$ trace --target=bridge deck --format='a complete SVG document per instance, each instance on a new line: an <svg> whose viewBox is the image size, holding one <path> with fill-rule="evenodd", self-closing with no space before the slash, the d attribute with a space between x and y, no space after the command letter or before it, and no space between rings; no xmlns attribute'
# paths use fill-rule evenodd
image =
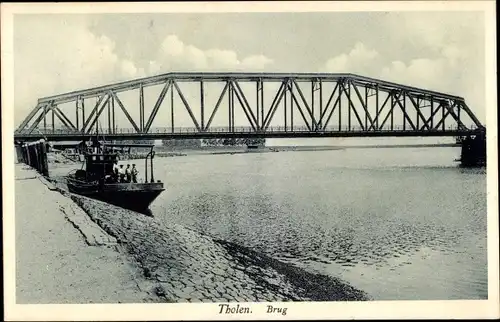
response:
<svg viewBox="0 0 500 322"><path fill-rule="evenodd" d="M280 130L261 132L237 131L215 132L199 132L191 131L170 133L166 132L134 133L134 131L118 133L104 133L100 134L107 139L114 140L135 140L142 139L146 140L155 139L177 139L240 138L332 138L367 137L460 137L478 133L479 131L449 129L444 131L429 131L395 130L373 131L368 132L364 131L324 131L320 132L298 131L286 131ZM34 133L30 134L16 134L15 140L32 140L46 138L52 141L87 140L96 134L89 134L75 133L69 134L55 133L51 134Z"/></svg>

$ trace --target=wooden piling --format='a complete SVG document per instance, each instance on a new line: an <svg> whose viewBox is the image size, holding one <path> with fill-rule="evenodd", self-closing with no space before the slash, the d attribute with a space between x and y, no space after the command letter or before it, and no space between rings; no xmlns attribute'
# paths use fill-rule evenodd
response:
<svg viewBox="0 0 500 322"><path fill-rule="evenodd" d="M48 177L49 176L49 172L47 156L47 144L48 143L44 142L40 145L41 147L41 151L43 156L42 161L42 165L41 163L42 169L42 173L43 175Z"/></svg>
<svg viewBox="0 0 500 322"><path fill-rule="evenodd" d="M37 170L40 173L45 176L49 176L49 172L47 156L47 144L44 139L39 141L24 144L21 146L17 146L16 149L21 152L17 155L23 160L21 161Z"/></svg>

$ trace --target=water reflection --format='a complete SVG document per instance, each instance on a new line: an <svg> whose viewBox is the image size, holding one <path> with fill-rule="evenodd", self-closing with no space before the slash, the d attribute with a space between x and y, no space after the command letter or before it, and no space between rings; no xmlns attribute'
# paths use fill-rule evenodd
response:
<svg viewBox="0 0 500 322"><path fill-rule="evenodd" d="M318 261L325 263L337 262L343 266L350 267L361 262L367 265L387 264L388 259L395 258L415 253L423 247L448 253L456 248L460 241L473 225L461 229L437 225L433 223L419 223L402 221L396 216L390 221L373 213L367 213L365 218L356 215L347 209L340 210L333 226L314 219L303 205L298 208L288 199L280 203L274 202L272 194L263 194L259 196L251 196L239 195L235 190L234 194L217 194L204 192L195 197L176 199L172 204L172 210L174 214L187 213L192 221L190 224L198 230L205 231L216 237L243 244L283 259L292 258L303 262ZM334 213L321 212L318 217L323 218L335 216ZM404 262L395 265L409 264ZM167 215L172 213L168 210Z"/></svg>

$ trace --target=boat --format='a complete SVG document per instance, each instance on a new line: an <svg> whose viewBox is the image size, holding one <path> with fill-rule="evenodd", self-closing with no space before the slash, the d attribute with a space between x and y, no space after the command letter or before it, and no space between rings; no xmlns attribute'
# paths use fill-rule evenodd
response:
<svg viewBox="0 0 500 322"><path fill-rule="evenodd" d="M154 145L140 144L115 144L99 142L89 149L92 150L83 154L83 162L82 169L71 171L66 177L66 181L69 191L76 194L96 199L127 209L146 214L151 215L149 208L150 204L165 190L163 182L154 180L153 167L154 150ZM119 156L115 148L124 146L131 147L145 147L150 149L145 159L145 173L144 182L120 182L114 172L114 166L118 162ZM150 162L150 177L148 181L148 159Z"/></svg>

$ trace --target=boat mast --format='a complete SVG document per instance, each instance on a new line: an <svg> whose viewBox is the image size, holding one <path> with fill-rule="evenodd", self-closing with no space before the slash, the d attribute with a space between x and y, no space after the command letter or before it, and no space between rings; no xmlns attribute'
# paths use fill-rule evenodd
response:
<svg viewBox="0 0 500 322"><path fill-rule="evenodd" d="M145 162L145 183L149 182L148 181L148 166L147 162L148 156L149 156L151 152L150 152L146 155Z"/></svg>
<svg viewBox="0 0 500 322"><path fill-rule="evenodd" d="M150 151L151 155L151 181L149 182L153 183L154 182L153 167L153 159L155 152L154 154L153 148L155 147L151 147L151 153Z"/></svg>
<svg viewBox="0 0 500 322"><path fill-rule="evenodd" d="M153 163L154 151L153 152L154 146L151 146L151 150L149 152L146 156L145 161L145 181L147 184L148 180L148 156L150 159L151 175L150 180L149 182L153 183L154 181L153 167Z"/></svg>

